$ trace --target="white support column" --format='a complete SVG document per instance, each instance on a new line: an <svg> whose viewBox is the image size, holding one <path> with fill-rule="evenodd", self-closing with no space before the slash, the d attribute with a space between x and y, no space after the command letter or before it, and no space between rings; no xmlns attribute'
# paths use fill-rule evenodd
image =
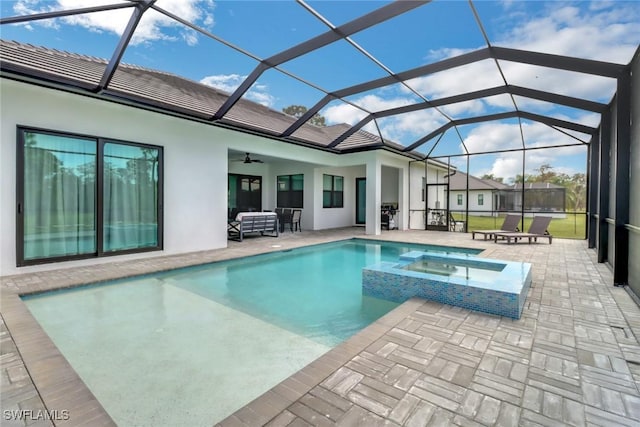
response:
<svg viewBox="0 0 640 427"><path fill-rule="evenodd" d="M365 233L368 235L381 235L381 229L381 164L379 160L375 158L368 161L366 165L366 222Z"/></svg>
<svg viewBox="0 0 640 427"><path fill-rule="evenodd" d="M409 165L398 169L398 195L399 211L397 216L398 226L398 230L408 230L409 226Z"/></svg>

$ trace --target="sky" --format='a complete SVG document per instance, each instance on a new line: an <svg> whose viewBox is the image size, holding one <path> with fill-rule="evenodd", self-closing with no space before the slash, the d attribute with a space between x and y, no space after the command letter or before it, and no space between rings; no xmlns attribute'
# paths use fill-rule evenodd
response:
<svg viewBox="0 0 640 427"><path fill-rule="evenodd" d="M437 0L351 36L351 40L371 55L375 61L341 40L264 72L244 97L277 110L293 104L311 107L329 92L487 47L484 36L473 15L476 11L491 45L625 64L631 60L640 42L640 1L473 1L447 1ZM122 62L170 72L232 93L261 60L328 31L328 25L339 26L390 2L386 1L271 1L157 0L156 5L204 29L219 39L213 40L153 10L145 13L126 51ZM347 102L333 101L320 111L329 124L355 124L369 113L505 84L501 72L508 83L605 103L609 103L616 89L615 80L511 62L487 60L347 97ZM379 119L364 129L406 146L451 120L514 110L514 102L521 110L596 126L600 115L515 96L497 96ZM2 38L103 58L110 58L133 10L125 9L5 26L0 28ZM541 123L527 120L508 119L456 127L422 145L419 150L436 156L486 152L521 148L524 142L526 147L554 146L587 142L590 136L572 132L563 133ZM550 163L556 171L571 174L585 171L586 151L584 146L527 151L525 173L533 173L541 164ZM127 0L1 0L0 11L2 17L97 5L123 3ZM522 173L523 152L506 152L498 154L470 156L470 173L480 176L488 173L508 179ZM451 157L451 163L466 171L467 157ZM319 20L310 10L324 17Z"/></svg>

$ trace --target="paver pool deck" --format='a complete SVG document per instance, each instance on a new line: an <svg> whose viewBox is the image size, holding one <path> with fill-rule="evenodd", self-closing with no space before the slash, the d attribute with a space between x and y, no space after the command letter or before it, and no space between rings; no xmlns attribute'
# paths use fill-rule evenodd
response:
<svg viewBox="0 0 640 427"><path fill-rule="evenodd" d="M135 275L353 237L480 248L482 257L532 263L533 280L521 319L515 320L417 299L405 303L224 420L211 420L209 425L234 426L270 425L274 426L477 425L565 425L640 426L640 309L624 288L613 288L611 273L606 265L595 262L595 251L588 249L586 241L555 239L552 245L546 243L509 245L471 239L471 234L421 231L385 231L381 236L365 236L361 227L313 232L285 233L277 240L267 237L229 243L228 249L124 261L106 260L95 266L67 267L52 264L49 271L0 277L0 357L2 425L114 425L111 419L21 302L19 295ZM59 419L30 421L9 419L12 411L36 415L45 408Z"/></svg>

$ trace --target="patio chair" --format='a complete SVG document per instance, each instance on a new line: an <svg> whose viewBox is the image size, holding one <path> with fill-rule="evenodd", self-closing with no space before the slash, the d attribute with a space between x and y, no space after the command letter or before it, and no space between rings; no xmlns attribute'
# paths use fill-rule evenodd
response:
<svg viewBox="0 0 640 427"><path fill-rule="evenodd" d="M513 214L507 214L501 227L499 230L476 230L472 231L472 239L475 239L475 234L482 234L485 240L493 238L495 233L504 232L519 232L518 225L520 221L520 216Z"/></svg>
<svg viewBox="0 0 640 427"><path fill-rule="evenodd" d="M537 238L547 238L550 245L552 242L552 236L548 231L548 227L552 219L551 217L543 216L535 216L527 232L506 232L494 233L494 242L497 242L498 238L507 240L508 245L512 239L516 242L520 239L527 238L530 245L532 241L537 242Z"/></svg>
<svg viewBox="0 0 640 427"><path fill-rule="evenodd" d="M301 210L299 209L294 209L292 213L292 218L291 223L292 231L301 231Z"/></svg>
<svg viewBox="0 0 640 427"><path fill-rule="evenodd" d="M286 225L288 224L292 232L293 231L292 214L293 216L292 209L290 208L284 208L279 216L280 226L280 231L283 232Z"/></svg>
<svg viewBox="0 0 640 427"><path fill-rule="evenodd" d="M456 220L453 214L449 213L449 227L450 231L457 232L464 232L465 230L465 221L461 220Z"/></svg>

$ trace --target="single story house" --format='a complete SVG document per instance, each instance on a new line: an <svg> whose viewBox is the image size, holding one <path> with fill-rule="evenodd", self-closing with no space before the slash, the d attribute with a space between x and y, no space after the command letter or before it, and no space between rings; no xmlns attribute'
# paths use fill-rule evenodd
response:
<svg viewBox="0 0 640 427"><path fill-rule="evenodd" d="M468 206L468 210L470 215L477 215L481 216L490 215L497 215L497 212L502 211L509 210L509 201L506 195L509 186L500 182L487 179L483 179L458 171L455 174L449 177L449 209L454 212L466 212ZM467 184L468 186L468 204L467 206Z"/></svg>
<svg viewBox="0 0 640 427"><path fill-rule="evenodd" d="M468 185L468 210L470 215L485 216L494 216L506 212L522 212L523 196L521 183L509 185L494 180L481 178L458 171L449 178L449 209L453 212L467 212L467 183ZM538 214L542 213L558 218L565 218L565 188L559 185L548 183L536 182L524 184L525 194L524 198L525 204L524 208L525 214Z"/></svg>
<svg viewBox="0 0 640 427"><path fill-rule="evenodd" d="M1 41L3 77L0 81L2 116L0 155L1 162L0 227L2 231L0 271L5 275L46 268L40 264L65 261L70 266L98 262L106 256L119 254L126 258L214 249L227 247L227 220L231 209L268 210L283 206L302 209L302 226L308 230L364 225L368 234L380 234L382 204L393 204L397 209L394 221L399 230L409 228L410 196L419 201L424 175L445 171L447 166L435 161L424 162L399 152L388 141L386 148L348 153L321 149L350 127L344 125L320 127L305 123L297 129L287 144L264 135L264 128L279 132L295 123L296 118L241 98L226 117L214 124L205 121L229 95L219 90L169 73L121 64L114 74L111 89L93 95L87 88L97 84L109 61L10 41ZM364 148L381 143L373 134L360 130L346 138L337 148ZM37 84L28 75L38 74L47 85ZM253 127L263 129L261 135L251 131Z"/></svg>

